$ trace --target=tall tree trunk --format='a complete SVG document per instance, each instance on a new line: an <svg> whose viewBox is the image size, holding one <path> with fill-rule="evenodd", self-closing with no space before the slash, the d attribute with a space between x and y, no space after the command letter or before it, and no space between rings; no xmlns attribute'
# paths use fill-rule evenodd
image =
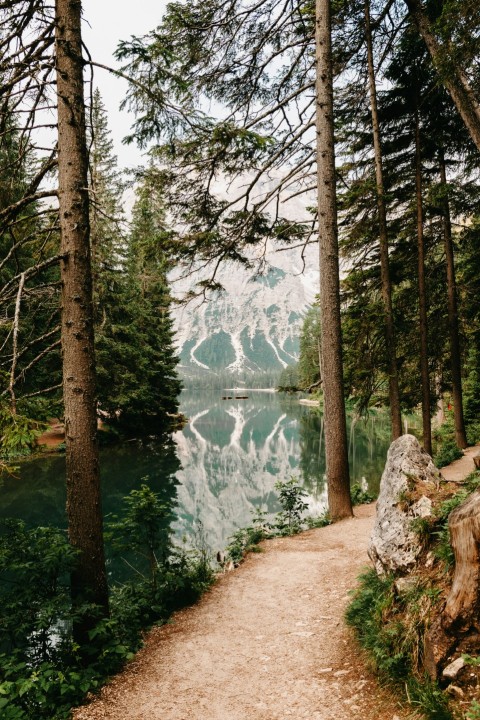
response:
<svg viewBox="0 0 480 720"><path fill-rule="evenodd" d="M443 149L439 153L440 177L443 188L443 224L447 274L448 302L448 313L452 382L452 392L454 408L455 434L458 447L462 449L467 447L467 440L464 420L461 369L461 361L456 287L453 243L446 173L446 164Z"/></svg>
<svg viewBox="0 0 480 720"><path fill-rule="evenodd" d="M10 372L9 389L11 401L10 404L12 415L17 415L17 406L15 390L16 370L18 359L18 339L20 327L20 317L21 301L25 283L25 272L22 272L20 278L15 307L13 327L12 354L12 363Z"/></svg>
<svg viewBox="0 0 480 720"><path fill-rule="evenodd" d="M392 439L398 438L402 433L402 427L396 353L396 348L389 263L388 238L383 172L381 138L378 114L376 84L373 54L369 0L365 0L365 19L367 50L369 83L374 147L379 233L382 294L384 308L385 336L389 375L389 397L392 428Z"/></svg>
<svg viewBox="0 0 480 720"><path fill-rule="evenodd" d="M332 72L330 0L316 0L316 109L317 177L320 268L320 300L322 343L322 361L325 427L325 445L329 508L332 518L350 517L353 513L351 504L343 378L342 348L340 314L339 270L336 201L336 185L333 117L333 83Z"/></svg>
<svg viewBox="0 0 480 720"><path fill-rule="evenodd" d="M442 70L442 49L432 30L431 24L420 0L405 0L406 4L418 30L424 41L430 54L433 63L439 72L443 83L450 95L470 135L478 150L480 150L480 107L475 97L467 77L458 67L449 67L448 73Z"/></svg>
<svg viewBox="0 0 480 720"><path fill-rule="evenodd" d="M89 211L82 51L81 38L81 0L56 0L56 23L55 36L58 109L58 142L59 208L62 254L65 258L61 263L62 297L62 341L67 483L67 510L70 542L79 552L71 580L71 590L74 607L79 607L85 603L95 603L102 615L108 614L108 595L104 557L97 434L96 395L90 250L89 243ZM94 617L85 617L74 626L75 639L81 644L86 642L88 631L94 622Z"/></svg>
<svg viewBox="0 0 480 720"><path fill-rule="evenodd" d="M423 223L422 178L420 130L418 111L415 111L415 178L416 192L417 226L418 270L419 323L420 337L420 364L422 404L423 447L431 456L432 452L430 403L430 385L428 359L428 331L425 268L425 249Z"/></svg>

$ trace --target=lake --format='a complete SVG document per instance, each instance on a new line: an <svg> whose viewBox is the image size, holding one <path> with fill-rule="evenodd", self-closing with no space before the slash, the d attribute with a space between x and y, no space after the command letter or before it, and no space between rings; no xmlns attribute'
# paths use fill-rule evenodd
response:
<svg viewBox="0 0 480 720"><path fill-rule="evenodd" d="M310 514L320 514L326 506L325 463L323 445L323 419L317 408L301 405L296 397L265 391L241 391L249 398L240 400L222 400L221 393L186 390L181 395L181 410L190 420L184 429L175 433L172 445L166 446L153 442L140 447L134 442L115 448L110 447L101 449L102 487L104 512L121 514L123 496L146 481L176 513L174 528L179 538L185 537L191 542L204 541L214 552L224 547L235 529L249 524L255 508L263 508L271 515L279 510L274 488L275 482L295 476L308 494L307 500ZM51 454L21 464L17 477L2 477L0 516L22 518L30 526L50 523L65 527L64 456ZM349 454L352 482L361 482L372 491L377 492L390 440L389 414L378 410L366 420L348 420Z"/></svg>

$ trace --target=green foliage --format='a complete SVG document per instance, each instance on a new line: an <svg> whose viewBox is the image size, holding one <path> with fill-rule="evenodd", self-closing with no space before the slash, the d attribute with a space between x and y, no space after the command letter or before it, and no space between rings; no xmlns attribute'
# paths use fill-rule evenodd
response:
<svg viewBox="0 0 480 720"><path fill-rule="evenodd" d="M38 422L22 415L12 413L10 409L4 404L0 406L0 458L9 459L29 455L37 448L37 439L45 426Z"/></svg>
<svg viewBox="0 0 480 720"><path fill-rule="evenodd" d="M315 517L309 516L305 519L306 525L308 529L322 528L327 526L331 524L331 520L328 511L326 511L320 515Z"/></svg>
<svg viewBox="0 0 480 720"><path fill-rule="evenodd" d="M479 720L480 718L480 704L478 701L474 700L471 705L465 716L468 720Z"/></svg>
<svg viewBox="0 0 480 720"><path fill-rule="evenodd" d="M480 470L476 470L468 476L464 481L464 485L469 492L473 492L479 488L480 482Z"/></svg>
<svg viewBox="0 0 480 720"><path fill-rule="evenodd" d="M466 426L468 441L470 445L475 445L480 443L480 421L467 422Z"/></svg>
<svg viewBox="0 0 480 720"><path fill-rule="evenodd" d="M128 560L130 575L123 583L111 586L111 617L100 621L90 632L88 646L80 649L72 640L71 629L74 616L71 608L68 578L75 560L75 553L69 544L65 532L52 528L28 528L20 521L6 521L0 534L0 603L2 618L0 625L0 715L11 720L67 720L72 706L82 701L86 693L97 690L110 675L117 671L140 645L142 632L153 623L166 621L173 610L195 601L212 580L212 571L205 550L187 550L174 546L168 528L170 516L159 497L145 484L125 498L125 524L118 517L112 522L110 530L116 546ZM152 557L156 568L148 566Z"/></svg>
<svg viewBox="0 0 480 720"><path fill-rule="evenodd" d="M143 558L147 563L147 568L151 574L150 579L154 585L159 566L163 565L171 550L171 532L170 524L174 518L171 508L167 505L161 502L159 496L151 490L147 484L143 483L139 489L134 489L124 500L125 509L121 517L113 517L107 524L107 537L112 538L114 547L122 552L133 552L139 558ZM148 477L144 477L143 481L148 481Z"/></svg>
<svg viewBox="0 0 480 720"><path fill-rule="evenodd" d="M295 392L299 390L299 381L298 364L291 364L282 370L279 377L277 386L277 390L281 392Z"/></svg>
<svg viewBox="0 0 480 720"><path fill-rule="evenodd" d="M13 371L13 388L16 398L18 415L28 418L38 418L21 400L33 393L35 398L28 398L32 404L42 390L50 388L48 397L57 399L60 394L60 356L58 351L59 337L59 261L49 264L48 259L58 254L58 225L56 221L56 211L47 200L48 209L34 201L39 181L46 195L52 180L47 167L53 165L34 148L28 131L20 131L25 120L16 100L11 104L6 96L2 107L0 161L0 211L3 215L0 230L0 285L2 289L0 304L1 321L0 326L0 391L3 403L7 395L7 389ZM28 454L29 448L28 428L14 430L23 436L18 443L18 454ZM7 451L15 455L17 442L15 438ZM19 293L22 273L24 279L23 290ZM5 65L1 76L5 80L7 70ZM11 212L13 204L17 206L17 211ZM15 333L15 316L18 309L18 313ZM30 201L25 202L25 194Z"/></svg>
<svg viewBox="0 0 480 720"><path fill-rule="evenodd" d="M453 550L450 543L450 538L448 524L450 513L454 510L466 499L473 489L474 478L471 475L466 481L466 486L460 490L451 498L444 501L436 508L435 515L436 520L435 527L433 534L436 539L432 549L435 557L443 562L447 569L453 567L455 558Z"/></svg>
<svg viewBox="0 0 480 720"><path fill-rule="evenodd" d="M203 546L198 550L186 551L173 544L170 524L174 518L169 507L162 502L158 494L154 492L144 482L140 489L132 491L124 500L125 511L121 518L114 518L107 525L107 532L114 546L129 567L134 568L135 580L115 588L112 602L121 614L124 626L136 632L156 621L166 619L174 609L195 601L203 590L213 580L207 552Z"/></svg>
<svg viewBox="0 0 480 720"><path fill-rule="evenodd" d="M352 504L355 505L367 504L372 502L375 500L375 496L368 491L363 488L360 483L354 483L351 487L350 491L351 493Z"/></svg>
<svg viewBox="0 0 480 720"><path fill-rule="evenodd" d="M268 528L249 526L248 527L239 529L231 536L230 541L226 548L226 556L237 566L249 552L254 552L258 551L258 543L262 540L271 536Z"/></svg>
<svg viewBox="0 0 480 720"><path fill-rule="evenodd" d="M436 467L441 468L464 456L462 452L458 447L455 441L451 439L447 439L442 443L440 448L433 458Z"/></svg>
<svg viewBox="0 0 480 720"><path fill-rule="evenodd" d="M2 609L2 622L0 626L0 645L4 651L0 658L0 705L3 717L24 719L67 717L69 705L79 696L78 684L84 685L86 679L78 669L67 669L64 659L68 642L66 625L71 618L68 579L68 574L74 563L75 553L69 544L65 532L53 528L43 527L29 529L20 521L6 521L1 529L0 542L0 605Z"/></svg>
<svg viewBox="0 0 480 720"><path fill-rule="evenodd" d="M98 297L96 343L98 363L97 369L99 404L110 426L122 436L133 437L160 436L169 429L178 410L178 395L182 386L175 371L178 361L173 344L173 324L170 315L171 299L166 275L170 267L164 247L168 234L165 228L163 206L154 171L145 171L145 175L137 188L130 236L125 239L126 251L121 272L114 266L99 273L97 293Z"/></svg>
<svg viewBox="0 0 480 720"><path fill-rule="evenodd" d="M300 531L302 526L302 516L309 506L303 499L308 495L305 491L297 482L296 478L292 477L289 481L284 482L280 481L276 482L275 487L282 510L276 516L275 526L280 535L289 535L294 534Z"/></svg>
<svg viewBox="0 0 480 720"><path fill-rule="evenodd" d="M444 423L434 430L432 438L435 450L433 459L436 466L440 468L447 465L463 456L462 452L458 447L455 440L455 429L452 409L446 412L446 419Z"/></svg>
<svg viewBox="0 0 480 720"><path fill-rule="evenodd" d="M435 600L435 596L426 589L419 586L401 599L396 599L392 575L378 576L373 568L359 577L359 588L354 593L346 612L347 623L354 628L361 644L367 651L372 660L377 671L400 689L405 689L411 702L419 708L430 720L451 720L451 715L448 709L446 698L436 684L431 682L428 677L418 674L417 663L423 644L423 635L426 625L426 608Z"/></svg>
<svg viewBox="0 0 480 720"><path fill-rule="evenodd" d="M327 511L318 517L303 517L308 506L303 499L307 494L297 482L297 478L293 477L286 482L278 481L275 486L282 510L275 515L272 521L268 522L264 511L257 509L252 519L252 525L238 530L230 537L230 542L226 548L226 557L237 566L249 552L258 552L258 542L264 539L294 535L308 529L325 527L331 522Z"/></svg>
<svg viewBox="0 0 480 720"><path fill-rule="evenodd" d="M169 312L170 295L166 276L169 268L164 247L168 234L165 229L163 208L155 178L147 170L137 186L130 234L126 232L126 220L123 209L123 195L125 183L118 168L106 114L100 95L96 89L91 110L90 144L90 182L91 198L90 213L98 393L99 405L102 415L118 438L162 435L171 425L170 416L178 411L177 396L181 387L176 374L177 359L174 352L172 323Z"/></svg>
<svg viewBox="0 0 480 720"><path fill-rule="evenodd" d="M463 659L467 665L478 666L476 667L480 666L480 657L478 656L472 656L468 654L462 654Z"/></svg>

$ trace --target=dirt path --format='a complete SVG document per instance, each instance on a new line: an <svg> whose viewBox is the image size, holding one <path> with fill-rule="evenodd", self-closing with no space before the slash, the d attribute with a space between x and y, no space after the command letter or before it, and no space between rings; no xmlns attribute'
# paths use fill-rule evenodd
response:
<svg viewBox="0 0 480 720"><path fill-rule="evenodd" d="M144 648L130 665L106 687L91 705L75 710L74 720L311 720L403 720L412 716L411 711L399 707L393 697L368 673L364 661L343 621L344 610L358 574L367 563L367 548L375 513L374 505L356 508L356 517L319 530L313 530L292 538L273 540L264 544L264 552L251 555L239 569L222 577L197 605L175 615L171 624L150 631ZM472 455L479 451L480 447L467 449L465 457L441 471L447 480L461 480L474 470Z"/></svg>
<svg viewBox="0 0 480 720"><path fill-rule="evenodd" d="M310 531L295 537L265 542L263 553L251 555L239 569L222 577L198 605L176 614L171 624L152 630L143 649L125 671L106 687L94 703L75 712L75 720L284 720L337 720L341 718L356 718L364 720L389 720L409 717L368 673L342 620L350 589L367 560L366 550L374 516L374 506L356 508L357 517L323 529Z"/></svg>
<svg viewBox="0 0 480 720"><path fill-rule="evenodd" d="M446 480L450 482L459 482L463 480L475 470L475 465L472 457L480 452L480 445L475 445L464 450L464 456L445 467L441 469L441 473Z"/></svg>

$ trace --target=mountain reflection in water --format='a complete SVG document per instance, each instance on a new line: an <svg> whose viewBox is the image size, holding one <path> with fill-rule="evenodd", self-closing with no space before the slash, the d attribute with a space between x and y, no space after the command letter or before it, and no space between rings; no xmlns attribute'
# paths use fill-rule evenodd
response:
<svg viewBox="0 0 480 720"><path fill-rule="evenodd" d="M229 536L238 528L250 524L255 508L262 508L272 515L279 510L274 485L277 480L287 481L293 474L306 489L310 515L318 515L326 509L325 460L323 446L323 419L318 409L301 405L296 397L249 390L247 400L222 399L220 394L206 398L186 391L182 396L181 410L189 419L188 425L174 436L181 468L178 473L178 520L175 527L179 533L189 535L196 524L201 527L209 546L215 549L224 547ZM349 420L349 452L352 481L361 483L377 491L390 440L389 419L382 413L378 413L366 422Z"/></svg>
<svg viewBox="0 0 480 720"><path fill-rule="evenodd" d="M142 445L126 443L119 447L106 447L101 450L102 495L105 514L123 514L123 497L146 481L160 495L165 506L177 516L174 526L178 536L196 540L202 535L207 545L214 551L224 547L235 530L250 523L253 511L260 507L273 514L279 510L274 485L277 480L287 481L293 474L306 489L310 514L318 515L325 509L326 497L322 418L318 409L300 405L297 398L271 392L247 391L248 400L221 400L221 390L214 394L190 390L182 393L181 410L190 420L182 431L177 432L171 445L152 442ZM0 518L11 517L23 519L29 527L48 524L65 527L65 457L54 453L23 463L16 477L3 476L0 487ZM367 422L349 420L349 451L352 482L365 482L371 490L377 490L390 440L388 416L380 412L371 416Z"/></svg>

